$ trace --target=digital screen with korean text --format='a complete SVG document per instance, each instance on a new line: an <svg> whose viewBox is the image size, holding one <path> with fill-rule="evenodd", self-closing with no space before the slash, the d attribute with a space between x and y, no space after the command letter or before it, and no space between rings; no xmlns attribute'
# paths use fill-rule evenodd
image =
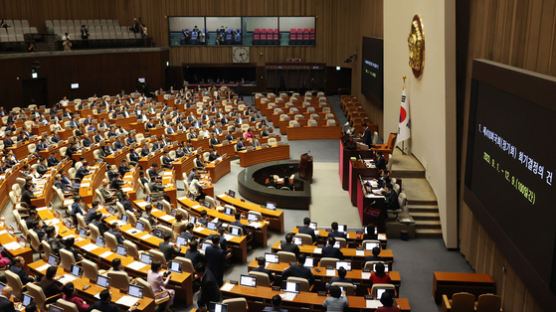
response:
<svg viewBox="0 0 556 312"><path fill-rule="evenodd" d="M553 176L556 169L556 107L548 107L532 101L535 97L535 90L521 90L502 89L492 84L488 80L497 77L489 71L489 79L473 76L471 94L465 180L466 191L471 192L476 204L471 201L465 201L480 215L487 231L492 231L494 242L506 243L513 248L529 269L549 288L555 293L556 259L556 188ZM521 79L527 79L527 75L515 75ZM504 252L504 245L496 245ZM530 94L531 98L525 98L524 94ZM527 85L527 81L523 80L521 85ZM520 81L512 81L519 85Z"/></svg>

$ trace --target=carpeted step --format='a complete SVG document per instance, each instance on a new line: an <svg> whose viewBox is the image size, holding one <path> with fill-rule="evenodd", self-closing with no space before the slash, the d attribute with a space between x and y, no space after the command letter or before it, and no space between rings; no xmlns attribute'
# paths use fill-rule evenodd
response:
<svg viewBox="0 0 556 312"><path fill-rule="evenodd" d="M416 220L439 220L439 215L438 211L434 212L410 212L410 215Z"/></svg>
<svg viewBox="0 0 556 312"><path fill-rule="evenodd" d="M430 205L412 204L408 204L408 211L411 213L416 212L420 213L421 212L438 212L438 206L436 205Z"/></svg>
<svg viewBox="0 0 556 312"><path fill-rule="evenodd" d="M440 220L415 220L415 224L417 229L440 229L441 227Z"/></svg>
<svg viewBox="0 0 556 312"><path fill-rule="evenodd" d="M419 238L440 238L442 237L442 233L441 229L421 229L417 228L416 231L416 236Z"/></svg>

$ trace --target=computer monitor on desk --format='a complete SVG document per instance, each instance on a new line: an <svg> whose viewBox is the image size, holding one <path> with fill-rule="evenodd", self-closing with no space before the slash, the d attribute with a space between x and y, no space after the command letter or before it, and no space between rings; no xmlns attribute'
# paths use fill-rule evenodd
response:
<svg viewBox="0 0 556 312"><path fill-rule="evenodd" d="M98 275L96 284L101 287L105 288L109 288L110 286L109 278L105 276L101 275Z"/></svg>
<svg viewBox="0 0 556 312"><path fill-rule="evenodd" d="M256 278L252 276L243 274L240 277L240 285L245 286L252 287L256 287Z"/></svg>
<svg viewBox="0 0 556 312"><path fill-rule="evenodd" d="M340 269L342 267L347 271L351 271L351 262L349 261L337 261L336 264L336 270Z"/></svg>
<svg viewBox="0 0 556 312"><path fill-rule="evenodd" d="M225 304L224 304L212 302L210 303L209 304L209 311L212 312L228 312L228 306Z"/></svg>
<svg viewBox="0 0 556 312"><path fill-rule="evenodd" d="M300 289L300 287L299 283L293 282L285 281L285 285L284 290L286 292L295 293L299 293Z"/></svg>
<svg viewBox="0 0 556 312"><path fill-rule="evenodd" d="M129 285L128 292L129 295L140 299L143 297L143 291L141 286L133 285Z"/></svg>
<svg viewBox="0 0 556 312"><path fill-rule="evenodd" d="M275 263L273 264L279 263L279 256L277 254L269 253L265 253L265 262L270 263Z"/></svg>

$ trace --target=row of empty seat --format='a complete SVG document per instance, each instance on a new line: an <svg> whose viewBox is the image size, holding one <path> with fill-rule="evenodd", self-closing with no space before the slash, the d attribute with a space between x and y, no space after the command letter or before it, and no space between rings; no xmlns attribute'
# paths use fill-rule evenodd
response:
<svg viewBox="0 0 556 312"><path fill-rule="evenodd" d="M5 19L4 21L7 26L0 30L0 42L24 42L24 34L33 33L38 33L37 28L35 27L30 27L28 20L10 19Z"/></svg>
<svg viewBox="0 0 556 312"><path fill-rule="evenodd" d="M48 32L63 37L67 32L71 40L81 40L81 33L80 31L83 24L87 27L89 35L88 39L130 39L141 38L141 34L132 32L129 26L121 26L117 20L98 19L84 20L75 19L77 20L46 20L45 24Z"/></svg>

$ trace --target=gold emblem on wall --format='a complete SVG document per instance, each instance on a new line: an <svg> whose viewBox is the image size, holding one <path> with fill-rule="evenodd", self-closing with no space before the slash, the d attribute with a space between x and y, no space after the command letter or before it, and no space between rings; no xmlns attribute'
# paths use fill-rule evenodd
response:
<svg viewBox="0 0 556 312"><path fill-rule="evenodd" d="M420 78L424 68L425 44L425 40L424 35L423 24L420 16L416 14L413 18L411 23L410 32L408 39L409 55L409 64L416 78Z"/></svg>

